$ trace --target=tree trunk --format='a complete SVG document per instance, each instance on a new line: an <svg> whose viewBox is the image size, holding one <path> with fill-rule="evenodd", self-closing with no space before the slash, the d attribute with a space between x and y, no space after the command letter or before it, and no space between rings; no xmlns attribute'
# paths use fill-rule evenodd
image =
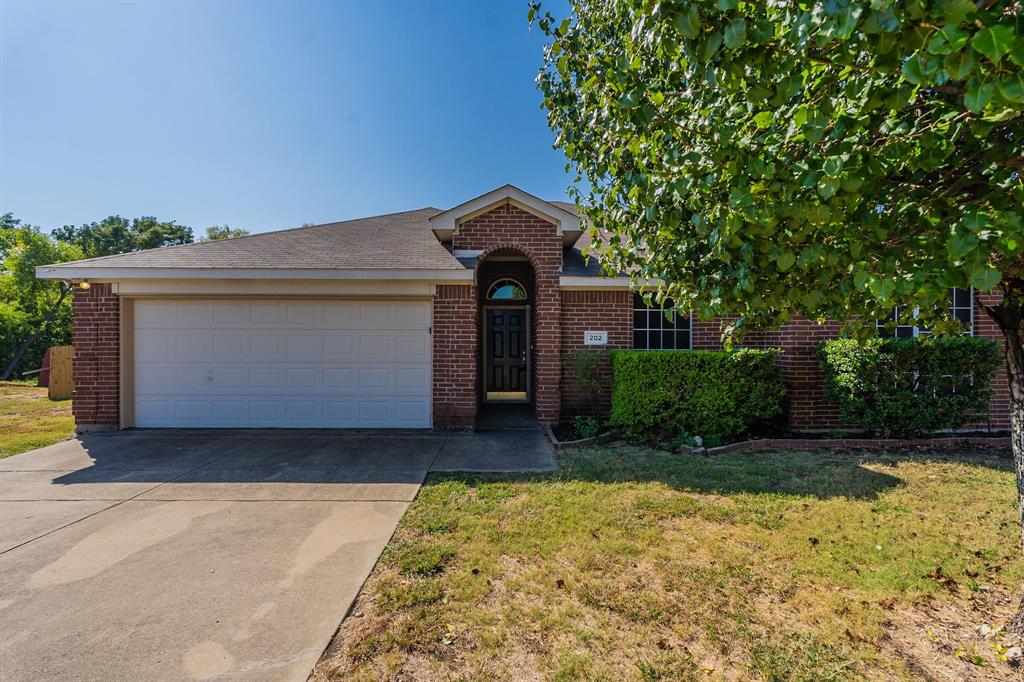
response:
<svg viewBox="0 0 1024 682"><path fill-rule="evenodd" d="M1024 287L1020 286L1009 287L1003 302L995 306L986 306L986 311L999 325L1004 334L1006 359L1011 407L1011 442L1016 477L1018 510L1021 523L1020 528L1022 544L1024 541ZM1007 628L1007 632L1024 637L1024 595L1022 595L1018 609ZM1019 279L1014 284L1024 285Z"/></svg>
<svg viewBox="0 0 1024 682"><path fill-rule="evenodd" d="M55 305L48 313L37 328L28 338L17 351L13 358L7 366L0 380L8 380L20 361L22 356L32 345L51 320L55 317L68 293L70 292L71 287L61 285L60 295Z"/></svg>

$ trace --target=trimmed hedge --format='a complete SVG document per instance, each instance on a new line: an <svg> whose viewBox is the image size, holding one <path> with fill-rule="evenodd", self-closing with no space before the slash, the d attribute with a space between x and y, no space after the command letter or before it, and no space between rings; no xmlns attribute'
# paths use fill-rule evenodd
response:
<svg viewBox="0 0 1024 682"><path fill-rule="evenodd" d="M685 434L706 438L729 438L746 432L754 425L768 421L782 414L786 389L778 362L779 350L741 349L734 352L714 351L648 351L620 350L612 351L613 389L610 423L621 428L631 436L645 440L671 439Z"/></svg>
<svg viewBox="0 0 1024 682"><path fill-rule="evenodd" d="M885 436L917 436L945 428L955 428L979 419L984 420L992 394L992 378L1001 361L998 342L989 339L970 337L919 337L911 339L872 339L862 343L852 339L827 340L818 347L825 375L828 397L838 403L843 422Z"/></svg>

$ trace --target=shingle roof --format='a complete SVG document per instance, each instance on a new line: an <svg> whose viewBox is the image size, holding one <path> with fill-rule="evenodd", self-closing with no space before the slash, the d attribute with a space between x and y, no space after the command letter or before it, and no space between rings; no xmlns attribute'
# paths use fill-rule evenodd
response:
<svg viewBox="0 0 1024 682"><path fill-rule="evenodd" d="M602 270L599 254L601 245L607 241L607 235L598 235L598 243L595 249L587 254L587 249L593 241L589 225L586 225L582 235L571 247L567 247L563 252L563 265L562 274L569 276L584 276L595 277L610 276ZM560 201L550 201L555 205L574 214L579 215L577 204ZM586 223L586 216L581 216L582 221Z"/></svg>
<svg viewBox="0 0 1024 682"><path fill-rule="evenodd" d="M430 227L429 218L442 211L435 208L425 208L410 211L280 231L262 233L231 239L182 245L63 263L58 267L82 264L109 267L202 268L359 269L388 269L463 270L464 266L452 256L436 238Z"/></svg>

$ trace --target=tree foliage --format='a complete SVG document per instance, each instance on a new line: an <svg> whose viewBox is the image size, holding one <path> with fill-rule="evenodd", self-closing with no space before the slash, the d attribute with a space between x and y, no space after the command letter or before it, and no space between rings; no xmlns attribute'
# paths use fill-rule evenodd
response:
<svg viewBox="0 0 1024 682"><path fill-rule="evenodd" d="M736 315L735 329L780 324L796 313L812 318L845 320L866 334L898 304L911 314L915 307L936 331L953 331L954 321L939 321L949 286L1018 291L1024 263L1024 191L1021 180L1024 91L1024 31L1017 1L833 0L818 2L711 0L572 0L573 15L559 23L534 3L530 16L551 39L538 80L557 143L577 172L576 195L594 226L608 235L605 259L610 268L664 281L662 295L688 305L702 316Z"/></svg>
<svg viewBox="0 0 1024 682"><path fill-rule="evenodd" d="M141 217L130 220L117 215L106 218L99 222L84 224L78 227L69 224L55 230L51 233L57 240L78 246L87 258L110 255L174 245L190 243L194 241L193 232L190 227L178 224L173 221L162 222L153 217Z"/></svg>
<svg viewBox="0 0 1024 682"><path fill-rule="evenodd" d="M36 343L23 355L17 369L21 371L38 368L46 347L71 343L71 309L69 296L61 299L62 283L36 279L34 270L37 266L78 259L84 255L79 247L54 240L35 226L26 224L9 213L0 216L0 369L6 366L26 339L38 332ZM45 322L59 302L58 309L49 322Z"/></svg>
<svg viewBox="0 0 1024 682"><path fill-rule="evenodd" d="M875 336L874 324L899 306L903 324L921 324L941 334L960 330L943 305L950 286L1002 291L983 306L1004 332L1019 508L1024 532L1024 114L1024 14L1019 0L762 0L570 0L573 15L559 22L533 2L529 16L551 40L538 81L556 140L576 172L575 197L605 239L597 240L608 268L661 284L656 299L671 298L702 316L736 316L726 334L734 337L749 328L780 325L797 313L813 320L842 320L848 333ZM1024 599L1009 629L1024 636Z"/></svg>
<svg viewBox="0 0 1024 682"><path fill-rule="evenodd" d="M233 228L226 224L224 225L216 225L208 227L203 241L213 241L240 237L250 235L249 231L241 228Z"/></svg>

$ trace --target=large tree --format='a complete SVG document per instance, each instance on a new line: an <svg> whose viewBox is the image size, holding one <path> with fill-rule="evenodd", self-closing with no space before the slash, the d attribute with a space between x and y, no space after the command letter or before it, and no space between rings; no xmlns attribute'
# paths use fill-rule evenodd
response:
<svg viewBox="0 0 1024 682"><path fill-rule="evenodd" d="M896 307L939 332L958 331L942 304L950 287L971 287L988 294L986 310L1003 331L1011 389L1013 446L1024 521L1024 190L1020 171L1024 162L1024 20L1021 0L828 0L821 2L710 0L571 0L572 16L558 21L534 3L529 14L550 39L538 81L556 141L577 173L573 191L595 227L608 235L603 255L611 268L664 282L660 295L686 304L703 316L737 316L726 335L741 336L745 329L778 325L798 314L816 320L845 320L847 333L867 336ZM1024 602L1015 629L1024 631Z"/></svg>
<svg viewBox="0 0 1024 682"><path fill-rule="evenodd" d="M160 221L153 217L145 216L130 220L116 215L105 218L99 222L88 223L77 227L69 225L53 230L52 234L57 240L76 245L81 248L87 258L123 253L172 245L192 243L194 239L192 228L178 224L173 221Z"/></svg>

